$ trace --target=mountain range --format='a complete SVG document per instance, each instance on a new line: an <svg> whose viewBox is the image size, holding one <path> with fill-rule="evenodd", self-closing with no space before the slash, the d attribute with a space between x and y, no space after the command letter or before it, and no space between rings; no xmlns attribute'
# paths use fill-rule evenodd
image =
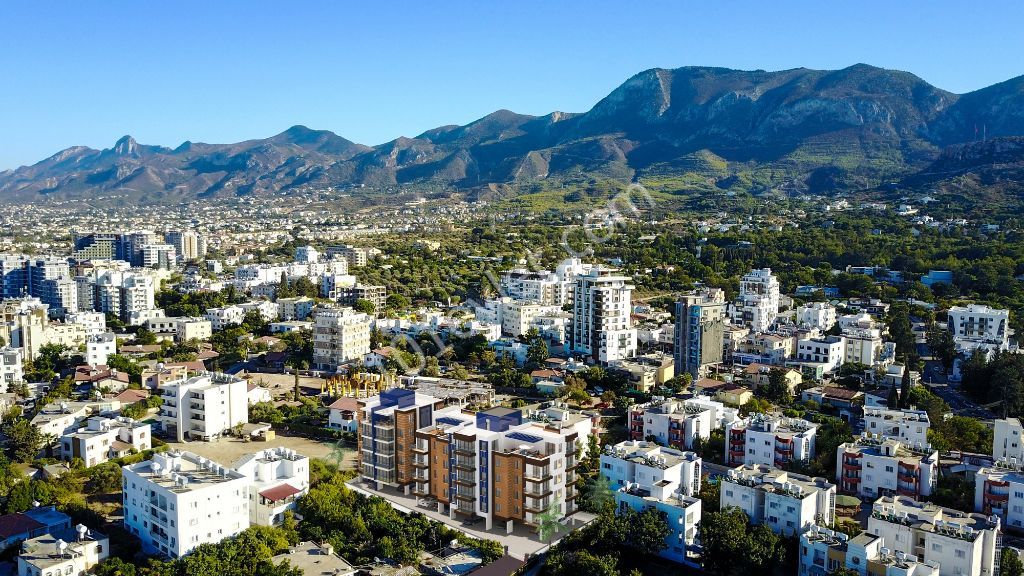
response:
<svg viewBox="0 0 1024 576"><path fill-rule="evenodd" d="M500 110L464 126L441 126L412 138L401 137L376 147L357 144L331 132L296 126L272 137L229 144L184 143L175 148L140 144L127 135L103 151L75 145L31 166L0 172L0 201L26 201L112 195L140 202L178 201L206 197L271 193L312 187L368 185L375 188L422 184L469 190L495 183L519 184L586 174L625 180L686 175L722 189L818 191L862 189L938 171L934 166L955 162L956 150L977 141L1024 135L1024 76L961 95L938 89L912 74L860 64L836 71L800 69L773 72L701 67L645 70L626 81L585 113L554 112L542 117Z"/></svg>

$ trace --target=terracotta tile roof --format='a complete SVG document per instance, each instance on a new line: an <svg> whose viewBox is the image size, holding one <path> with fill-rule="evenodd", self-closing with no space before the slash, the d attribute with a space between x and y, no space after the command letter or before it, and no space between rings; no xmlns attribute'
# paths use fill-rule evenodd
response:
<svg viewBox="0 0 1024 576"><path fill-rule="evenodd" d="M150 395L149 391L145 390L127 389L113 397L114 399L126 404L132 404L139 401L147 399Z"/></svg>
<svg viewBox="0 0 1024 576"><path fill-rule="evenodd" d="M259 494L263 497L273 502L281 501L289 497L301 493L300 489L294 487L286 483L281 485L263 490Z"/></svg>
<svg viewBox="0 0 1024 576"><path fill-rule="evenodd" d="M329 409L334 410L342 410L355 411L358 407L358 403L355 398L345 397L339 398L329 406Z"/></svg>
<svg viewBox="0 0 1024 576"><path fill-rule="evenodd" d="M33 531L45 527L43 524L27 516L20 513L14 513L0 516L0 539L5 539L22 534L26 534Z"/></svg>

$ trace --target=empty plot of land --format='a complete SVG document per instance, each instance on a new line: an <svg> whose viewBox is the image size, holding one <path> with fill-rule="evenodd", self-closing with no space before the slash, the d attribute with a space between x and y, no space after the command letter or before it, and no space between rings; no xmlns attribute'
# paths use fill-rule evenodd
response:
<svg viewBox="0 0 1024 576"><path fill-rule="evenodd" d="M292 449L306 457L317 458L333 462L336 454L334 442L322 441L293 436L277 436L274 440L267 442L250 441L246 442L233 438L224 438L209 442L198 441L182 442L167 442L171 450L187 450L225 465L230 465L242 457L257 451L281 447ZM344 450L342 468L355 468L358 453L349 445Z"/></svg>

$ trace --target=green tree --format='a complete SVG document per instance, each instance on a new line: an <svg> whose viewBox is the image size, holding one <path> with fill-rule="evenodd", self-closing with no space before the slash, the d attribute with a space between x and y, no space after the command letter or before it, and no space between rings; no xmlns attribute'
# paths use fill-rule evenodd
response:
<svg viewBox="0 0 1024 576"><path fill-rule="evenodd" d="M539 336L532 338L527 350L527 361L530 365L539 366L549 357L549 352L547 343Z"/></svg>
<svg viewBox="0 0 1024 576"><path fill-rule="evenodd" d="M559 521L561 517L560 505L560 501L553 501L546 510L539 515L538 520L538 532L542 541L550 542L553 537L560 531L562 526Z"/></svg>
<svg viewBox="0 0 1024 576"><path fill-rule="evenodd" d="M353 308L357 311L371 315L374 315L376 311L375 305L372 301L364 299L357 299L354 304Z"/></svg>
<svg viewBox="0 0 1024 576"><path fill-rule="evenodd" d="M1009 547L1004 547L1001 552L1000 565L1000 576L1024 576L1024 566L1017 551Z"/></svg>
<svg viewBox="0 0 1024 576"><path fill-rule="evenodd" d="M786 370L776 367L772 367L769 372L768 382L758 387L757 392L758 396L778 405L787 405L791 402L792 398L786 378Z"/></svg>
<svg viewBox="0 0 1024 576"><path fill-rule="evenodd" d="M911 372L909 362L908 365L904 366L903 374L901 380L900 391L901 407L905 409L909 407L910 393L912 384L910 372Z"/></svg>
<svg viewBox="0 0 1024 576"><path fill-rule="evenodd" d="M19 462L29 462L35 459L43 444L43 438L38 428L25 419L20 418L3 425L3 432L7 439L6 447L11 458Z"/></svg>
<svg viewBox="0 0 1024 576"><path fill-rule="evenodd" d="M933 357L940 360L947 373L952 370L953 364L956 357L956 346L950 331L934 323L929 330L926 337L927 344Z"/></svg>
<svg viewBox="0 0 1024 576"><path fill-rule="evenodd" d="M116 492L120 492L122 487L122 474L121 467L115 462L105 462L89 469L88 476L92 492L96 494L106 494Z"/></svg>
<svg viewBox="0 0 1024 576"><path fill-rule="evenodd" d="M913 332L909 314L909 309L906 303L896 303L891 306L888 324L890 337L896 346L896 352L897 356L905 358L915 352L915 346L916 338Z"/></svg>

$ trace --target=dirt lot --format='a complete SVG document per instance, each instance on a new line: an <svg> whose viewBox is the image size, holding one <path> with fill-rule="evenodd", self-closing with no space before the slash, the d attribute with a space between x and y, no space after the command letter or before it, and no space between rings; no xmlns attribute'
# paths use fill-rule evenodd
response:
<svg viewBox="0 0 1024 576"><path fill-rule="evenodd" d="M290 374L262 373L248 373L249 381L269 389L275 399L288 396L289 400L294 389L294 375ZM322 378L300 376L300 387L304 389L303 393L308 394L314 391L319 392L325 380Z"/></svg>
<svg viewBox="0 0 1024 576"><path fill-rule="evenodd" d="M283 447L296 450L300 454L313 458L319 458L332 461L334 457L332 453L333 444L329 442L308 439L300 437L278 435L272 442L245 442L232 438L225 438L210 442L194 441L181 443L177 442L167 442L170 449L186 450L208 458L227 466L232 464L242 457L257 451L279 447ZM354 448L350 447L345 450L342 468L354 468L357 460Z"/></svg>

